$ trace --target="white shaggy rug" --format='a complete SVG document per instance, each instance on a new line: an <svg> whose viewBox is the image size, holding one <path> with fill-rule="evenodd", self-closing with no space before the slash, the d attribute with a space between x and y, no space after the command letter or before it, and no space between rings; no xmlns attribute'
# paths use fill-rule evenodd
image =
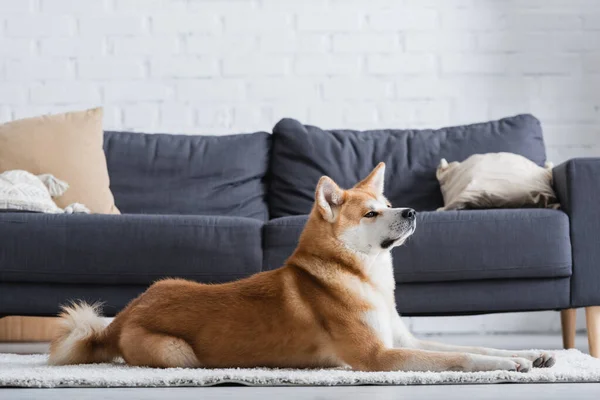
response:
<svg viewBox="0 0 600 400"><path fill-rule="evenodd" d="M121 364L104 364L69 366L47 366L47 355L28 355L0 354L0 387L153 387L176 386L211 386L220 384L233 383L254 386L311 385L329 386L338 385L409 385L432 384L475 384L512 382L517 383L580 382L600 382L600 359L595 359L576 350L554 351L557 363L550 369L534 369L527 373L499 371L471 373L457 372L357 372L341 369L302 370L298 369L162 369L131 367Z"/></svg>

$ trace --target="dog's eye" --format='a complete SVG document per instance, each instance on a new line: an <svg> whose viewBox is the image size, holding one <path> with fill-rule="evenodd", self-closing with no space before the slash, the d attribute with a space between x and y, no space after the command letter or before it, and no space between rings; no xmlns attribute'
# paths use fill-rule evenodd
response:
<svg viewBox="0 0 600 400"><path fill-rule="evenodd" d="M373 218L378 216L380 214L374 211L371 211L367 213L363 216L366 218Z"/></svg>
<svg viewBox="0 0 600 400"><path fill-rule="evenodd" d="M387 204L387 207L390 208L391 208L391 204Z"/></svg>

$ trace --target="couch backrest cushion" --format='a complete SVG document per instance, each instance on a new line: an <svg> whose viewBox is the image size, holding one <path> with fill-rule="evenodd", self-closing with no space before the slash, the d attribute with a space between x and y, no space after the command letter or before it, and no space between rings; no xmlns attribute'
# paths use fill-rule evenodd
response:
<svg viewBox="0 0 600 400"><path fill-rule="evenodd" d="M115 202L123 213L213 215L239 216L266 220L268 216L264 178L267 172L271 138L267 132L221 136L199 136L156 134L145 134L125 132L105 132L104 146Z"/></svg>
<svg viewBox="0 0 600 400"><path fill-rule="evenodd" d="M462 161L473 154L495 152L510 152L522 155L542 166L545 161L545 150L540 122L532 115L520 115L495 121L433 130L381 130L365 131L343 130L324 130L314 126L304 125L294 119L283 119L274 127L268 200L271 218L309 213L312 205L316 183L322 175L328 175L342 187L349 188L366 176L381 160L386 163L386 175L385 194L394 206L412 207L418 210L433 210L444 205L435 171L442 157L449 162Z"/></svg>

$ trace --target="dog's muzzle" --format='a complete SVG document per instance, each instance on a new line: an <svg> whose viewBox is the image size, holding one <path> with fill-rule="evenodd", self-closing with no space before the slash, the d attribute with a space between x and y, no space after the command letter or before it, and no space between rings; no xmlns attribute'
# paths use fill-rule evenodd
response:
<svg viewBox="0 0 600 400"><path fill-rule="evenodd" d="M394 224L400 233L397 237L391 237L386 239L382 241L380 245L383 249L387 249L394 245L397 241L403 240L407 238L415 232L416 226L416 210L408 208L401 211L400 215L401 219Z"/></svg>

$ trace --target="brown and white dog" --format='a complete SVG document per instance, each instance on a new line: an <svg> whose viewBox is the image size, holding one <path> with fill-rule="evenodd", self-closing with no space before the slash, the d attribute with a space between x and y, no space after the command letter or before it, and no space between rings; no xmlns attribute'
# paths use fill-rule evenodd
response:
<svg viewBox="0 0 600 400"><path fill-rule="evenodd" d="M65 307L62 314L62 330L52 344L49 363L54 365L108 362L120 356L131 365L157 367L325 367L349 366L356 370L377 371L411 370L416 371L477 371L502 370L526 372L533 367L548 367L554 364L553 356L533 351L509 351L470 347L449 346L420 340L412 336L403 324L397 312L394 297L395 286L390 250L406 241L416 228L415 211L407 208L392 208L383 194L385 165L381 162L370 175L350 190L342 190L329 177L322 177L317 185L315 203L296 250L283 267L226 284L208 285L177 279L168 279L157 282L120 312L107 327L94 306L83 304Z"/></svg>

